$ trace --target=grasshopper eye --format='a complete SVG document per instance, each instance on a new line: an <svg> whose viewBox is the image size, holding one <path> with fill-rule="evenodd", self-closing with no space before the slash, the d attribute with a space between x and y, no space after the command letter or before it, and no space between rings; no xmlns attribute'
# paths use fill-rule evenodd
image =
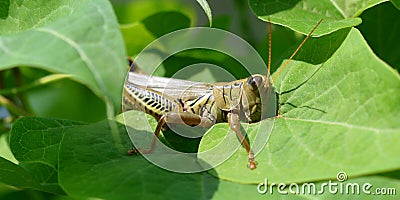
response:
<svg viewBox="0 0 400 200"><path fill-rule="evenodd" d="M251 86L253 90L257 90L261 85L263 81L262 77L258 76L252 76L248 78L247 83L247 84Z"/></svg>

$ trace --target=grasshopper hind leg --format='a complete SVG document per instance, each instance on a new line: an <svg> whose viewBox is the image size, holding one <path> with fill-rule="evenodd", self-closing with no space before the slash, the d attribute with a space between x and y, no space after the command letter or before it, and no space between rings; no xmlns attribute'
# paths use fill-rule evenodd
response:
<svg viewBox="0 0 400 200"><path fill-rule="evenodd" d="M215 122L206 117L203 117L196 114L185 112L170 112L161 116L159 120L156 128L154 132L154 136L153 138L149 149L134 148L128 151L128 154L133 155L131 154L136 154L140 152L142 154L148 154L153 152L155 148L157 140L161 130L162 130L167 127L167 124L185 124L190 126L194 126L198 125L207 128L211 127Z"/></svg>

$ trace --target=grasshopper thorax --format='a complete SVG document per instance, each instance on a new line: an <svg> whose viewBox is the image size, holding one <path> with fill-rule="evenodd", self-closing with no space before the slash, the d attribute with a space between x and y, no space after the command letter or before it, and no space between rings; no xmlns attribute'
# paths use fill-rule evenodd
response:
<svg viewBox="0 0 400 200"><path fill-rule="evenodd" d="M213 96L214 96L216 105L220 110L228 112L239 112L241 120L249 122L257 122L264 118L276 116L276 103L272 104L269 102L275 102L276 96L271 83L267 76L259 74L255 74L248 78L235 81L227 83L222 83L214 85L213 90Z"/></svg>

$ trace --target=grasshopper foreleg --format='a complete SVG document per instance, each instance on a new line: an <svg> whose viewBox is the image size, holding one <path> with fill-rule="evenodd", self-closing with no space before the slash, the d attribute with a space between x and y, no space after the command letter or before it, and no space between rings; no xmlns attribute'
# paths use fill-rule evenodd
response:
<svg viewBox="0 0 400 200"><path fill-rule="evenodd" d="M153 152L155 148L156 142L160 133L161 129L167 125L168 124L185 124L190 126L197 125L202 126L200 127L208 128L212 126L215 122L206 117L203 117L192 113L184 112L171 112L164 114L159 120L156 128L154 132L154 136L153 138L149 149L145 149L135 148L131 150L128 151L128 154L135 154L139 152L143 154L148 154Z"/></svg>
<svg viewBox="0 0 400 200"><path fill-rule="evenodd" d="M228 122L230 127L236 134L239 139L246 150L248 154L248 162L249 160L248 167L251 169L255 169L256 167L256 163L254 159L254 154L248 142L242 133L240 129L240 121L239 116L237 113L233 112L229 113L228 112L227 118L228 116Z"/></svg>

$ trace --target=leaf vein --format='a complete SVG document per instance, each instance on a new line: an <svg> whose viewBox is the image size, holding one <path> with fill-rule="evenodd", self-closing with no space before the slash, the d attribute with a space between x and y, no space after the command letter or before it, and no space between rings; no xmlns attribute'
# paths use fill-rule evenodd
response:
<svg viewBox="0 0 400 200"><path fill-rule="evenodd" d="M293 118L285 117L283 118L287 120L300 121L313 123L317 123L329 125L335 125L350 128L354 129L358 129L375 132L375 133L384 132L400 132L400 129L392 128L388 128L382 129L371 127L357 125L340 122L328 121L317 120L309 119L305 119Z"/></svg>
<svg viewBox="0 0 400 200"><path fill-rule="evenodd" d="M337 4L334 0L330 0L330 1L335 8L341 13L344 18L348 18L348 17L345 13Z"/></svg>
<svg viewBox="0 0 400 200"><path fill-rule="evenodd" d="M102 90L104 90L105 86L105 85L100 75L97 71L94 65L86 54L84 50L72 39L54 30L47 28L39 28L35 30L38 31L48 33L60 39L73 47L78 53L80 57L86 65L87 67L94 77L95 80Z"/></svg>

